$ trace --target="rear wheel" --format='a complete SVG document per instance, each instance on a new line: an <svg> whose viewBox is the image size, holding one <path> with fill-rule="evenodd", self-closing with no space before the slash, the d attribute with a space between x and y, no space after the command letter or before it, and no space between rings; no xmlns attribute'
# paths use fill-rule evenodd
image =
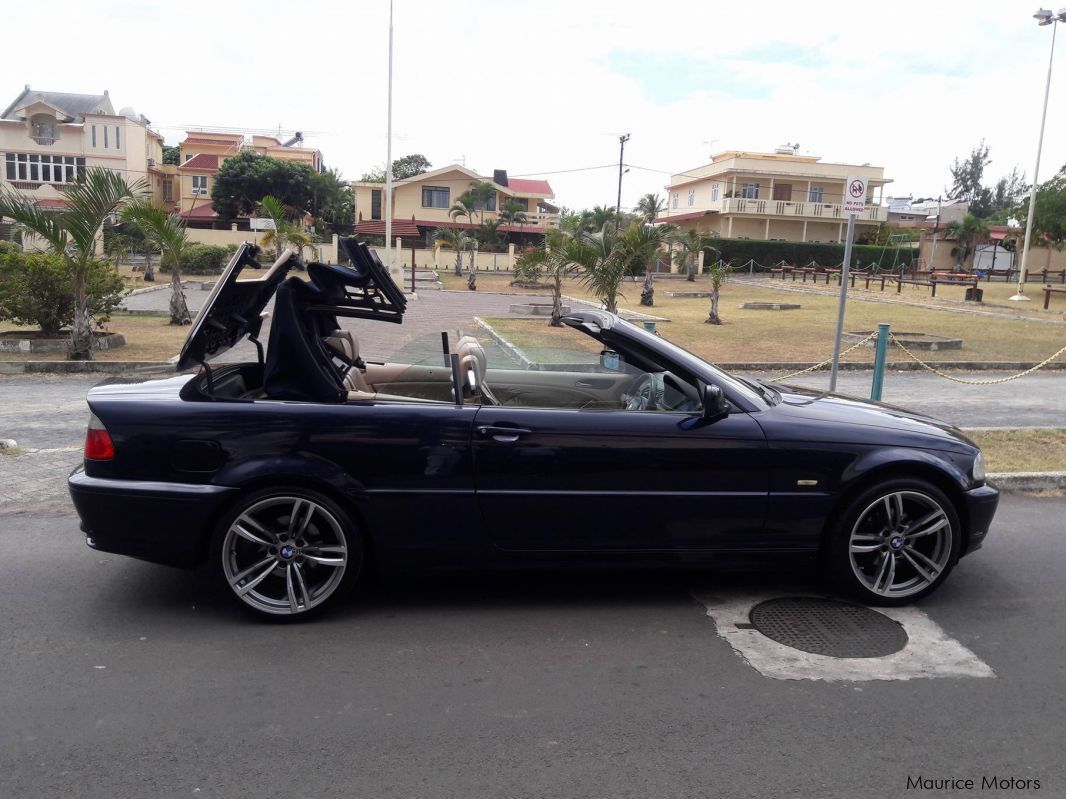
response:
<svg viewBox="0 0 1066 799"><path fill-rule="evenodd" d="M362 548L354 527L347 515L329 498L311 490L290 487L261 490L248 495L221 521L216 537L219 571L230 593L247 609L274 619L304 617L320 612L354 585L362 564Z"/></svg>
<svg viewBox="0 0 1066 799"><path fill-rule="evenodd" d="M840 516L829 540L828 561L835 580L847 591L868 604L889 605L907 604L931 593L945 580L958 559L961 547L961 528L956 510L945 494L932 484L921 480L897 479L873 486L853 499Z"/></svg>

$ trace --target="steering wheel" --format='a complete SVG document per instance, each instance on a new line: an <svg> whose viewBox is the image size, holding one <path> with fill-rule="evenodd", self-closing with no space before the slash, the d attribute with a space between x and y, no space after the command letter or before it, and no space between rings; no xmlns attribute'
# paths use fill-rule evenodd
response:
<svg viewBox="0 0 1066 799"><path fill-rule="evenodd" d="M662 373L644 373L636 377L629 387L628 391L623 394L623 405L625 410L655 410L662 407L665 389Z"/></svg>

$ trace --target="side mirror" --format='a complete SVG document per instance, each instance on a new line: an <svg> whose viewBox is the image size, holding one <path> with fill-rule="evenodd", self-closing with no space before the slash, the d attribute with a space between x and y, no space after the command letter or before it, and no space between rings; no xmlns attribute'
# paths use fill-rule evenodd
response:
<svg viewBox="0 0 1066 799"><path fill-rule="evenodd" d="M729 409L728 403L720 387L716 385L708 385L704 387L703 398L703 419L710 421L714 421L728 415Z"/></svg>

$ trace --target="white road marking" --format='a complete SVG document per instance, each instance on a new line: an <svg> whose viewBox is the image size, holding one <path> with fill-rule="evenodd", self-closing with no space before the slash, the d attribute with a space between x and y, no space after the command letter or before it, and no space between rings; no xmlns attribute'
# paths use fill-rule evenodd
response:
<svg viewBox="0 0 1066 799"><path fill-rule="evenodd" d="M883 680L890 681L945 677L994 678L995 672L971 651L946 633L922 611L914 607L873 609L899 622L908 634L908 643L901 651L884 657L866 658L838 658L804 652L776 642L756 630L736 626L750 624L749 612L756 604L775 597L768 595L732 595L728 597L713 596L703 592L694 592L695 598L703 604L715 624L718 635L726 641L743 660L767 678L786 680L861 681ZM799 592L780 595L797 596Z"/></svg>

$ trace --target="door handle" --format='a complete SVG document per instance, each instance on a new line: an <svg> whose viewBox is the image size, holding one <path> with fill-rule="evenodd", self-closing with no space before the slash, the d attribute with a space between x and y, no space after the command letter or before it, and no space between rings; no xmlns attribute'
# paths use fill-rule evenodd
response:
<svg viewBox="0 0 1066 799"><path fill-rule="evenodd" d="M531 434L531 430L524 428L502 426L485 425L477 427L477 431L481 436L486 437L490 436L496 441L503 443L512 443L518 440L520 436Z"/></svg>

